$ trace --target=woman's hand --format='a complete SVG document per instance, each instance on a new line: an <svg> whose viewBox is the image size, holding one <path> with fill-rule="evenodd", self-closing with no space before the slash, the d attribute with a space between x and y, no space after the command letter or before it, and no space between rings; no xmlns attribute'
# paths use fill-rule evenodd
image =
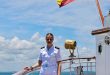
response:
<svg viewBox="0 0 110 75"><path fill-rule="evenodd" d="M24 70L29 71L33 71L33 67L25 67Z"/></svg>

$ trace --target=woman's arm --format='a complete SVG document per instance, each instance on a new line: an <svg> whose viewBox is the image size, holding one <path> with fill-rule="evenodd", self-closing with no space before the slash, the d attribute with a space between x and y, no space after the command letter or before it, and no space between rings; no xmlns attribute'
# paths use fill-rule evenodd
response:
<svg viewBox="0 0 110 75"><path fill-rule="evenodd" d="M39 62L31 66L31 69L33 69L41 67L42 61L40 60L37 61Z"/></svg>
<svg viewBox="0 0 110 75"><path fill-rule="evenodd" d="M59 75L61 74L61 61L58 61L57 64L58 64L57 73Z"/></svg>

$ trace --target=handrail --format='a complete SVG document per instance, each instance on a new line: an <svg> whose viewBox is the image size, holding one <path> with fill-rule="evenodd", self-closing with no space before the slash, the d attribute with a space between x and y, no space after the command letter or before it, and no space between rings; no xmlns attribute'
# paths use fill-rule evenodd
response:
<svg viewBox="0 0 110 75"><path fill-rule="evenodd" d="M92 61L89 60L94 59L96 59L95 55L94 57L82 58L73 58L65 59L61 60L62 64L61 62L62 65L68 63L66 64L70 64L70 66L66 68L62 69L62 73L64 70L70 69L68 70L74 69L75 72L75 68L79 67L79 66L75 67L72 66L80 63L76 62L73 62L71 65L71 60L74 61L74 60L83 59L81 60L85 59L83 60L87 59L87 61L85 62L81 62L81 63L80 67L81 65L83 68L87 68L86 69L88 72L90 67L91 71L93 70L93 66L95 69L96 65L96 62ZM41 68L37 69L39 68L36 69L36 68L32 71L28 71L24 70L24 69L12 75L25 75L29 73L33 72L40 69ZM82 65L85 64L86 63L86 65ZM92 64L95 63L94 65ZM76 75L78 75L77 73ZM83 70L84 70L85 69L83 69ZM70 75L71 75L71 74L70 73ZM83 75L84 75L84 74L83 73Z"/></svg>

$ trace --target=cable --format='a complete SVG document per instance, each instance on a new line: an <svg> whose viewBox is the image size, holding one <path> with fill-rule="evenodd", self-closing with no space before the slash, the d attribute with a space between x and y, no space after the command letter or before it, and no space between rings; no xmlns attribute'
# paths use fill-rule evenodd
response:
<svg viewBox="0 0 110 75"><path fill-rule="evenodd" d="M80 68L81 68L80 75L82 75L83 72L80 59L77 60L79 60ZM78 58L79 58L79 54L78 47L76 47L77 49ZM84 74L83 73L83 75L84 75Z"/></svg>

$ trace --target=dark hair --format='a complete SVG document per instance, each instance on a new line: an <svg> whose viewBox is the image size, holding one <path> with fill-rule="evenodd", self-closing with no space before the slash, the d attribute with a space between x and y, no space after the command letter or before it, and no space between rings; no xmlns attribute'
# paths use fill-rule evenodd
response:
<svg viewBox="0 0 110 75"><path fill-rule="evenodd" d="M52 33L48 33L47 32L46 37L49 35L51 35L54 39L54 35Z"/></svg>

